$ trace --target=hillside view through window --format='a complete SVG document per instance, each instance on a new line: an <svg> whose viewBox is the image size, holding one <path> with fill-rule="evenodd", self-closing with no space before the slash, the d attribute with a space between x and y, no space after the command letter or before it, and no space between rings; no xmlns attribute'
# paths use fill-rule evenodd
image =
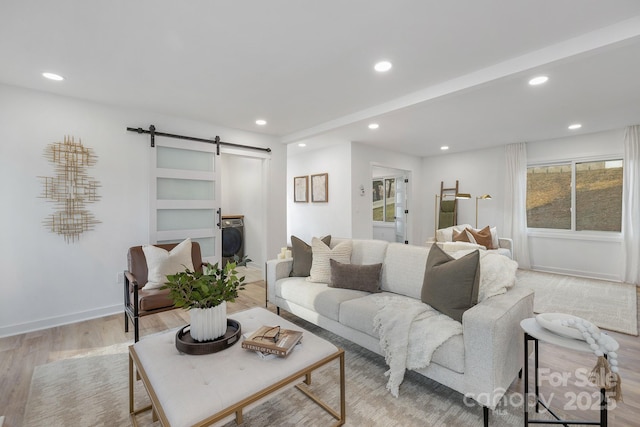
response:
<svg viewBox="0 0 640 427"><path fill-rule="evenodd" d="M529 167L527 173L527 227L532 228L543 228L550 229L608 231L621 232L623 168L621 160L604 160L602 161L577 162ZM575 210L575 218L571 217ZM575 193L575 201L572 200Z"/></svg>

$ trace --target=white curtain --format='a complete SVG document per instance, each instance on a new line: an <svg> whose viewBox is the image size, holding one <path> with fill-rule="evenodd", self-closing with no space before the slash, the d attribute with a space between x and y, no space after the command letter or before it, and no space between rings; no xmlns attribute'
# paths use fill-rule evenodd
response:
<svg viewBox="0 0 640 427"><path fill-rule="evenodd" d="M504 221L506 234L513 239L513 252L514 258L522 269L530 269L530 263L527 233L526 196L527 182L527 168L526 143L516 143L507 145L505 150L506 158Z"/></svg>
<svg viewBox="0 0 640 427"><path fill-rule="evenodd" d="M623 209L622 222L623 244L623 281L634 284L640 284L640 125L627 126L624 139L623 192Z"/></svg>

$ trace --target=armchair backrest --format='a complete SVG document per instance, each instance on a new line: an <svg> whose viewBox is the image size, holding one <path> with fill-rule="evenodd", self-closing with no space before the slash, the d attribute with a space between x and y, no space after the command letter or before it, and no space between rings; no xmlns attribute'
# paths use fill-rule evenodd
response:
<svg viewBox="0 0 640 427"><path fill-rule="evenodd" d="M147 263L142 246L135 246L130 248L129 248L127 256L128 262L128 271L132 273L137 280L139 287L143 287L148 282L148 270ZM193 266L196 271L202 271L202 259L200 246L198 242L192 241L191 251ZM180 243L172 243L170 244L156 244L155 246L170 251Z"/></svg>

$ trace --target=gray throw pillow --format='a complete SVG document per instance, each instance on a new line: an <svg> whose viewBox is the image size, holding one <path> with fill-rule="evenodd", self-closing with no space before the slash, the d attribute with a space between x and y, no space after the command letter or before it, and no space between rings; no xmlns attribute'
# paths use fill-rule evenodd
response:
<svg viewBox="0 0 640 427"><path fill-rule="evenodd" d="M331 282L328 287L351 289L374 293L381 292L380 287L380 275L382 264L362 265L340 263L334 259L330 259L331 271Z"/></svg>
<svg viewBox="0 0 640 427"><path fill-rule="evenodd" d="M293 265L290 275L292 277L309 277L312 264L312 247L300 239L295 236L291 236L292 249ZM332 237L329 235L321 238L322 242L329 246Z"/></svg>
<svg viewBox="0 0 640 427"><path fill-rule="evenodd" d="M428 255L421 296L421 300L440 312L449 316L455 320L462 322L462 314L468 309L477 304L479 287L480 271L480 260L479 251L477 250L457 260L448 255L437 245L432 245Z"/></svg>

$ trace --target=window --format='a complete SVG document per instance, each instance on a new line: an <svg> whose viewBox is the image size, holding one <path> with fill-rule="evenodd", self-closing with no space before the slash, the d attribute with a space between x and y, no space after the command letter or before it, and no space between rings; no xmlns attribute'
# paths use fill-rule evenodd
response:
<svg viewBox="0 0 640 427"><path fill-rule="evenodd" d="M386 222L395 222L395 178L373 179L372 197L373 207L373 221Z"/></svg>
<svg viewBox="0 0 640 427"><path fill-rule="evenodd" d="M622 160L598 160L600 161L576 162L548 165L532 166L527 169L527 224L529 228L545 228L550 229L608 231L617 232L621 231L622 204Z"/></svg>

